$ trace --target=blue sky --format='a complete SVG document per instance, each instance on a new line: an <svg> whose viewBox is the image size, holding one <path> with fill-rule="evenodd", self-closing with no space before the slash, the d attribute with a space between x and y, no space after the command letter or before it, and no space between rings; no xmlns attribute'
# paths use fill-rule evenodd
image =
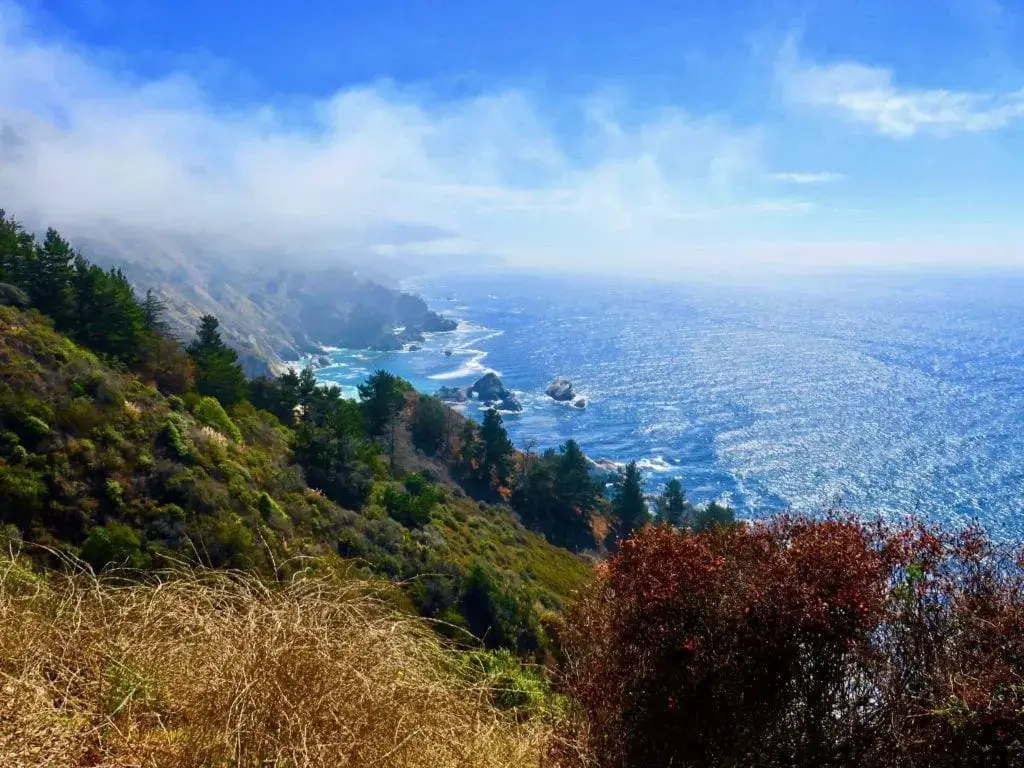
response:
<svg viewBox="0 0 1024 768"><path fill-rule="evenodd" d="M1024 6L995 0L780 0L776 2L489 2L326 2L79 0L0 0L0 204L26 218L56 223L72 233L110 225L221 238L226 247L267 247L304 253L385 254L417 259L440 253L493 253L520 264L571 263L585 269L631 269L676 276L761 267L805 268L921 264L1024 264L1021 205L1024 188Z"/></svg>

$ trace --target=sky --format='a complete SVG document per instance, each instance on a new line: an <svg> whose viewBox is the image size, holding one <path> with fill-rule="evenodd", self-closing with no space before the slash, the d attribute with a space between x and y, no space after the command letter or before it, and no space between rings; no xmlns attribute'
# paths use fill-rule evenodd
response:
<svg viewBox="0 0 1024 768"><path fill-rule="evenodd" d="M1024 0L793 0L759 1L449 0L298 0L290 4L260 0L0 0L0 206L33 226L53 225L72 235L119 229L206 238L223 249L276 251L289 258L329 259L336 254L395 257L427 264L441 255L494 255L516 265L641 272L680 278L759 269L794 269L1024 265Z"/></svg>

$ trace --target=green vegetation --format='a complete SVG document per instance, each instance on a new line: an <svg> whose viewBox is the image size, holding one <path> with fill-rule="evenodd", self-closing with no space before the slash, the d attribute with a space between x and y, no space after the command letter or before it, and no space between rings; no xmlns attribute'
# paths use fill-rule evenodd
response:
<svg viewBox="0 0 1024 768"><path fill-rule="evenodd" d="M12 220L0 216L0 279L24 294L31 309L0 306L0 501L4 518L24 540L81 557L96 569L114 565L146 570L174 560L245 569L279 579L299 567L348 568L401 582L407 607L445 622L438 627L466 642L476 633L491 647L502 646L542 660L549 644L539 618L544 611L562 609L568 597L591 577L587 562L526 529L490 485L511 483L516 458L499 418L489 420L480 445L487 473L465 478L479 500L449 479L460 463L452 444L456 416L441 404L416 394L406 381L380 370L361 387L361 403L344 399L337 388L319 387L311 370L246 382L236 354L222 339L218 319L205 315L187 348L167 337L163 303L150 291L139 301L122 274L93 267L52 230L41 245ZM40 559L57 565L60 556L39 549ZM81 326L81 307L90 314L89 325ZM488 564L482 581L476 564ZM477 426L463 424L476 440Z"/></svg>
<svg viewBox="0 0 1024 768"><path fill-rule="evenodd" d="M726 505L692 506L675 479L655 502L662 524L653 526L637 463L626 465L607 495L575 440L539 456L516 452L495 409L477 425L384 370L369 376L356 403L317 383L312 370L247 381L214 316L205 316L187 348L167 335L166 306L150 291L139 301L122 273L92 266L51 229L41 243L0 212L0 676L0 763L16 765L438 765L665 766L1018 766L1024 758L1024 553L969 529L955 536L915 523L899 529L838 517L821 520L785 516L760 524L738 523ZM615 552L595 573L585 552L601 554L604 541ZM386 590L352 577L394 581Z"/></svg>
<svg viewBox="0 0 1024 768"><path fill-rule="evenodd" d="M643 493L641 474L635 461L631 461L626 467L617 483L615 498L613 502L614 518L614 524L611 535L620 540L624 540L628 538L634 533L650 523L651 519L646 500Z"/></svg>
<svg viewBox="0 0 1024 768"><path fill-rule="evenodd" d="M238 363L238 354L224 343L218 330L219 324L217 318L208 315L201 317L201 322L195 338L185 349L195 368L195 389L199 394L214 398L226 407L234 405L245 399L247 392L245 376Z"/></svg>

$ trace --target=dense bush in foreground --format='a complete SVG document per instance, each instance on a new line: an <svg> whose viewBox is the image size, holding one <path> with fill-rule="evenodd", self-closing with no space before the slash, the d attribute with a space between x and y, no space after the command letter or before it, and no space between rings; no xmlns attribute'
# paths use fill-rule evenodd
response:
<svg viewBox="0 0 1024 768"><path fill-rule="evenodd" d="M665 526L647 529L623 545L565 623L569 687L588 714L592 752L599 766L929 766L1004 766L1024 764L1024 553L995 545L975 529L954 536L916 524L896 530L846 519L781 518L764 524L720 528L704 534L679 533Z"/></svg>

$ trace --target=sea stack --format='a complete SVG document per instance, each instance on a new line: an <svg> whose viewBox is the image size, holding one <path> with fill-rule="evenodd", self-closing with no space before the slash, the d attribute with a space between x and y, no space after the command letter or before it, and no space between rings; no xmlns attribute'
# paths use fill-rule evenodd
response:
<svg viewBox="0 0 1024 768"><path fill-rule="evenodd" d="M546 390L546 394L553 399L559 402L570 402L577 398L571 380L563 376L558 376L552 382Z"/></svg>
<svg viewBox="0 0 1024 768"><path fill-rule="evenodd" d="M474 384L466 390L469 397L476 397L481 403L494 406L501 410L518 412L523 410L523 406L514 393L506 389L500 378L492 372L488 372Z"/></svg>

